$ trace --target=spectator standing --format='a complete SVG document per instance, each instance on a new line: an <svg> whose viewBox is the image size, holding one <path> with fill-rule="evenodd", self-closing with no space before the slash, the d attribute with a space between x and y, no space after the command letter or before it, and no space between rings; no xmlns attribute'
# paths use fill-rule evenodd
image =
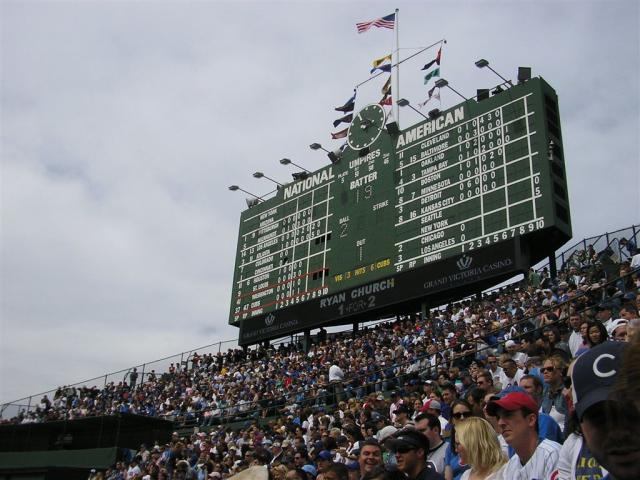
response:
<svg viewBox="0 0 640 480"><path fill-rule="evenodd" d="M569 320L569 324L571 328L571 334L568 342L570 351L573 358L576 358L578 350L582 347L586 347L586 344L580 331L580 326L582 318L579 313L574 311L570 315Z"/></svg>

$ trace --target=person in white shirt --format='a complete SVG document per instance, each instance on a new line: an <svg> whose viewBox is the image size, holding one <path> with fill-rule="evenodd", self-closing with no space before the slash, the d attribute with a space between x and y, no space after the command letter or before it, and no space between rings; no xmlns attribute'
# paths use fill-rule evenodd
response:
<svg viewBox="0 0 640 480"><path fill-rule="evenodd" d="M519 344L512 340L507 340L505 344L506 352L507 355L514 360L519 368L523 368L525 365L528 358L527 354L518 350Z"/></svg>
<svg viewBox="0 0 640 480"><path fill-rule="evenodd" d="M344 389L342 383L344 379L344 373L341 367L341 361L338 361L330 366L329 371L329 382L331 386L332 393L334 396L334 403L338 403L344 400Z"/></svg>
<svg viewBox="0 0 640 480"><path fill-rule="evenodd" d="M503 371L502 367L499 366L498 359L495 355L488 355L487 360L488 371L491 373L493 380L494 384L500 383L500 376Z"/></svg>
<svg viewBox="0 0 640 480"><path fill-rule="evenodd" d="M519 368L514 360L510 358L505 358L502 363L503 373L502 371L499 377L499 382L502 389L504 389L513 386L518 386L520 380L524 374L523 370Z"/></svg>
<svg viewBox="0 0 640 480"><path fill-rule="evenodd" d="M504 471L504 479L513 480L548 479L556 469L561 445L548 439L540 440L538 436L538 406L534 399L526 393L520 392L514 392L506 395L501 399L489 402L486 408L488 414L498 418L498 425L507 444L513 448L515 452L508 462Z"/></svg>
<svg viewBox="0 0 640 480"><path fill-rule="evenodd" d="M428 413L420 413L415 420L415 428L428 438L430 446L427 457L427 461L433 464L437 472L444 473L446 450L447 452L447 443L441 438L441 427L439 419L435 415Z"/></svg>
<svg viewBox="0 0 640 480"><path fill-rule="evenodd" d="M584 340L580 331L580 326L582 322L582 318L580 314L576 312L572 312L570 316L569 321L572 331L568 341L569 347L572 357L576 357L577 351L582 347L586 347Z"/></svg>

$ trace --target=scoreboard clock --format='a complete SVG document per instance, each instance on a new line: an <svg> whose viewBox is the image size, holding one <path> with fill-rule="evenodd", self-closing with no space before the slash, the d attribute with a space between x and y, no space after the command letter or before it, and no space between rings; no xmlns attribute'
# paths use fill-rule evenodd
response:
<svg viewBox="0 0 640 480"><path fill-rule="evenodd" d="M352 149L357 150L365 149L374 143L381 133L384 127L386 117L385 112L382 106L378 104L371 104L361 109L353 119L347 135L348 144Z"/></svg>
<svg viewBox="0 0 640 480"><path fill-rule="evenodd" d="M535 78L482 101L468 100L443 112L438 116L390 135L384 128L386 114L380 105L367 105L357 113L348 132L348 146L339 161L280 188L274 197L241 213L229 322L239 327L241 346L324 325L350 323L383 315L415 310L424 302L429 304L474 293L522 271L553 252L572 236L557 95L542 78Z"/></svg>

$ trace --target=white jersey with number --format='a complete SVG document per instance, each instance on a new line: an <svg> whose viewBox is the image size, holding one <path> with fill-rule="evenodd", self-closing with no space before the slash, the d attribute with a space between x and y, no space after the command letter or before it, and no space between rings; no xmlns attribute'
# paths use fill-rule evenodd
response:
<svg viewBox="0 0 640 480"><path fill-rule="evenodd" d="M515 480L545 480L550 479L552 474L555 472L559 456L561 445L551 440L545 439L539 443L534 453L524 466L522 465L517 454L513 455L507 464L504 474L504 479Z"/></svg>

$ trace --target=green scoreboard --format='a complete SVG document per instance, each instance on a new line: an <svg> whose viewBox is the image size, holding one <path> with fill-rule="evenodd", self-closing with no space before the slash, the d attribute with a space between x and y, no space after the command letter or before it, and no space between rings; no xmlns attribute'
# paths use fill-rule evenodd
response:
<svg viewBox="0 0 640 480"><path fill-rule="evenodd" d="M377 104L366 106L353 117L346 148L338 161L278 190L275 196L244 211L241 215L229 321L240 328L241 346L324 325L349 323L413 309L421 305L476 292L521 271L548 255L572 237L557 96L552 88L541 78L535 78L480 101L468 100L402 131L385 126L384 110Z"/></svg>

